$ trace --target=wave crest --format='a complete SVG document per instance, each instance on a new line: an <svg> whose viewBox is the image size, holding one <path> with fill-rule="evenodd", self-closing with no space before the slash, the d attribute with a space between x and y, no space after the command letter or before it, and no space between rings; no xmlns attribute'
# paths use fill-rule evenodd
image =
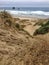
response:
<svg viewBox="0 0 49 65"><path fill-rule="evenodd" d="M7 10L8 12L15 15L17 14L20 15L18 14L25 15L34 15L32 14L38 15L42 15L49 16L49 12L39 11L17 11Z"/></svg>

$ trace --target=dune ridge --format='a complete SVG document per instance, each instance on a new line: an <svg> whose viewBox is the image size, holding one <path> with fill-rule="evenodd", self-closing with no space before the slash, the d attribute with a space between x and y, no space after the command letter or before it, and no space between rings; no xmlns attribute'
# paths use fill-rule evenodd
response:
<svg viewBox="0 0 49 65"><path fill-rule="evenodd" d="M34 36L33 34L33 30L34 32L37 28L41 27L37 24L35 27L35 24L40 22L44 22L46 20L44 18L44 21L42 20L38 21L40 20L35 18L29 18L31 19L27 18L28 19L16 18L17 19L13 18L10 14L9 16L9 13L5 12L0 12L0 65L49 65L49 33L42 35L43 34L39 35Z"/></svg>

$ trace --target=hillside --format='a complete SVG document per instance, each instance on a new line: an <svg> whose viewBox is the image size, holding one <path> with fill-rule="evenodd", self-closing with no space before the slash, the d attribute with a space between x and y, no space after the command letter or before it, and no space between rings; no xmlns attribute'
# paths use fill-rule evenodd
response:
<svg viewBox="0 0 49 65"><path fill-rule="evenodd" d="M33 18L21 19L20 17L18 18L14 18L8 13L4 11L5 12L0 12L0 65L49 65L49 31L47 34L41 35L43 34L39 35L35 35L34 37L33 33L37 30L35 29L40 29L38 28L42 27L37 24L35 24L39 22L39 19L35 18L31 19ZM43 22L46 20L42 21L44 20L41 21ZM47 23L47 20L46 21Z"/></svg>

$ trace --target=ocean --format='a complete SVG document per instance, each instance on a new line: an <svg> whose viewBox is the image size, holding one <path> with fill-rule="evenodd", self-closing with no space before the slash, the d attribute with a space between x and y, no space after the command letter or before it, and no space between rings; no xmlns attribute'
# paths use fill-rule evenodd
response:
<svg viewBox="0 0 49 65"><path fill-rule="evenodd" d="M49 7L0 7L0 10L5 10L14 15L19 15L20 16L21 15L32 16L45 17L49 18Z"/></svg>

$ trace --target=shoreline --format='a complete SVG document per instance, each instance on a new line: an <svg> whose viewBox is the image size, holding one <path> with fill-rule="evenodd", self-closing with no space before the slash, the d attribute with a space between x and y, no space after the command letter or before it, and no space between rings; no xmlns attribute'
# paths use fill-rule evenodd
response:
<svg viewBox="0 0 49 65"><path fill-rule="evenodd" d="M10 10L5 10L12 15L14 17L23 17L30 18L34 18L45 19L49 19L49 12L36 11L35 13L33 10L31 14L31 11L25 12L27 11L22 11Z"/></svg>
<svg viewBox="0 0 49 65"><path fill-rule="evenodd" d="M12 17L17 18L17 17L20 18L18 17L25 18L31 18L44 19L49 19L49 15L48 11L47 13L45 12L46 13L42 13L42 11L38 11L31 14L30 14L28 13L27 15L26 11L22 11L10 10L0 10L0 12L3 11L5 11L12 15ZM48 15L42 15L44 14L48 14ZM31 11L29 12L31 13Z"/></svg>
<svg viewBox="0 0 49 65"><path fill-rule="evenodd" d="M9 13L13 16L11 17L18 18L32 18L43 19L49 19L49 16L45 16L39 15L25 15L17 14L13 14Z"/></svg>
<svg viewBox="0 0 49 65"><path fill-rule="evenodd" d="M45 16L38 16L34 15L36 16L24 15L16 15L10 14L15 18L32 18L43 19L49 19L49 17Z"/></svg>

